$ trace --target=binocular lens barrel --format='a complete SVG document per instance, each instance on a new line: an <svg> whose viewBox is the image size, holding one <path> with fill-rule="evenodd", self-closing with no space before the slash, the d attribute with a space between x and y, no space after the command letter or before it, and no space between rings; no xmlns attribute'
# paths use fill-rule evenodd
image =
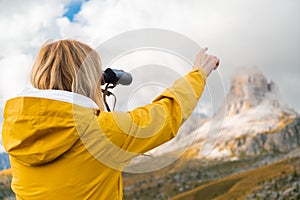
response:
<svg viewBox="0 0 300 200"><path fill-rule="evenodd" d="M102 85L106 83L117 84L126 85L130 85L132 81L132 76L131 74L126 72L122 70L116 69L107 68L103 73Z"/></svg>

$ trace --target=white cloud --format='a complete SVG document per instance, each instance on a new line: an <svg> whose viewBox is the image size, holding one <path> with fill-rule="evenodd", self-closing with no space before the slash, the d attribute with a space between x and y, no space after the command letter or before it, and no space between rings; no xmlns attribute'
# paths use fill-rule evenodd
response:
<svg viewBox="0 0 300 200"><path fill-rule="evenodd" d="M1 1L0 4L1 32L6 34L1 34L0 41L2 45L3 43L0 53L1 57L13 54L21 53L25 53L32 54L32 50L34 50L38 47L46 40L53 37L58 38L58 27L55 26L56 17L62 16L64 7L61 2L57 0L55 1L27 1L25 4L24 1L13 1L7 2Z"/></svg>
<svg viewBox="0 0 300 200"><path fill-rule="evenodd" d="M0 1L0 30L1 34L0 39L1 46L0 53L0 94L6 99L16 95L23 88L25 83L28 82L28 76L30 69L33 64L35 56L39 48L46 40L54 38L60 38L59 27L56 23L56 18L62 16L64 9L64 5L59 0L55 1L27 1L25 4L24 1L10 1L8 2Z"/></svg>
<svg viewBox="0 0 300 200"><path fill-rule="evenodd" d="M33 62L33 58L31 55L21 54L18 54L14 55L8 56L1 60L0 61L1 70L0 79L0 87L1 95L2 95L7 98L7 97L11 97L15 95L22 90L25 85L29 82L29 73Z"/></svg>

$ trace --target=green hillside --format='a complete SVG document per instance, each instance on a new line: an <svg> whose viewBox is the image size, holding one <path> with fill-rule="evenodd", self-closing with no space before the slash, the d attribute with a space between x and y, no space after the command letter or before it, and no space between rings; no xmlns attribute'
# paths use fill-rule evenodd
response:
<svg viewBox="0 0 300 200"><path fill-rule="evenodd" d="M253 197L257 196L256 191L259 191L264 185L268 184L270 189L272 189L272 184L275 185L273 189L277 196L274 198L281 196L280 193L284 188L277 187L285 178L290 179L290 182L298 184L298 189L297 186L291 190L291 194L285 199L300 199L299 184L299 178L300 170L299 159L287 159L287 160L245 172L238 174L226 177L220 180L214 181L187 192L180 194L171 200L208 200L213 199L217 200L240 199L247 199L249 195ZM285 187L288 184L281 184ZM266 189L262 192L266 193Z"/></svg>

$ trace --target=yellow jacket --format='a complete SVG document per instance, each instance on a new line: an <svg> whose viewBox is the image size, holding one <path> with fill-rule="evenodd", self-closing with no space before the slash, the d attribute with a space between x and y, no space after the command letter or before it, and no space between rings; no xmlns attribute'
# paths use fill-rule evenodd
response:
<svg viewBox="0 0 300 200"><path fill-rule="evenodd" d="M7 101L4 112L4 120L2 132L2 143L9 154L13 173L12 188L16 195L17 199L36 200L53 199L57 200L62 199L80 200L87 199L122 199L122 186L121 171L132 158L156 147L172 139L185 119L191 114L197 103L205 86L206 74L201 69L192 71L182 78L175 81L172 87L166 90L150 104L125 113L117 112L101 112L97 116L93 109L66 102L44 98L30 97L17 97Z"/></svg>

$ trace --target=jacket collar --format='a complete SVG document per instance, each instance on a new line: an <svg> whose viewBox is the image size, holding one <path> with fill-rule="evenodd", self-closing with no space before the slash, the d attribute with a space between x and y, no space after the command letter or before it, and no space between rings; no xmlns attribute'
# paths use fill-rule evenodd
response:
<svg viewBox="0 0 300 200"><path fill-rule="evenodd" d="M60 101L69 103L77 105L88 108L99 109L98 105L91 99L83 95L67 91L59 90L42 90L34 88L27 88L17 96L22 97L32 97L43 98Z"/></svg>

